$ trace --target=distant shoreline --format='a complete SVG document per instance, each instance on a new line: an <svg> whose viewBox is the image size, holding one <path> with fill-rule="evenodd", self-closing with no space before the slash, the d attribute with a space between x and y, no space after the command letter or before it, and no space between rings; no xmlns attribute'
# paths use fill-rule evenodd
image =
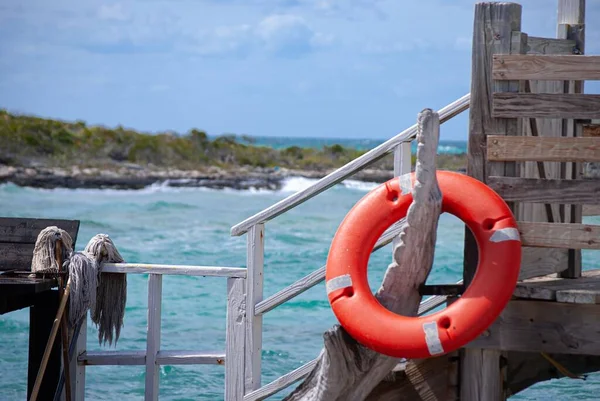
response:
<svg viewBox="0 0 600 401"><path fill-rule="evenodd" d="M102 189L139 190L156 184L174 187L199 187L215 189L256 190L277 190L281 189L285 180L291 177L299 177L320 179L336 169L321 171L302 170L278 168L253 168L243 167L227 169L209 168L203 171L193 170L163 169L151 169L129 164L118 168L82 168L75 166L70 168L48 167L19 167L0 165L0 183L12 183L18 186L49 189L59 188L78 189ZM393 177L393 171L378 169L366 169L353 175L350 179L365 182L383 183Z"/></svg>

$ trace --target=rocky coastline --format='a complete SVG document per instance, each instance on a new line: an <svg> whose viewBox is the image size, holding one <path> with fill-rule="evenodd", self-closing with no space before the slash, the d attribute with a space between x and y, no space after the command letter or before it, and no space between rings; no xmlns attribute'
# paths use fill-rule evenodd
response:
<svg viewBox="0 0 600 401"><path fill-rule="evenodd" d="M117 189L139 190L152 185L162 185L174 187L202 187L214 189L221 189L228 188L238 190L259 189L276 190L281 188L285 179L291 177L322 178L335 169L324 171L296 170L281 168L263 168L241 167L226 170L216 167L210 167L203 170L191 170L167 169L126 163L120 166L86 167L21 167L0 165L0 183L12 183L19 186L50 189L54 188ZM355 180L380 183L392 178L392 172L387 170L371 169L365 169L350 178Z"/></svg>

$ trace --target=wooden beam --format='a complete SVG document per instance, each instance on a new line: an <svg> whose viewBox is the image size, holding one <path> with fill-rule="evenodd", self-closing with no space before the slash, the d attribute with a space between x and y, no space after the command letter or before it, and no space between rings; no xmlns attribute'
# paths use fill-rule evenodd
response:
<svg viewBox="0 0 600 401"><path fill-rule="evenodd" d="M488 185L494 190L506 201L541 203L589 204L592 205L600 204L600 180L560 180L552 179L548 180L531 178L497 177L488 177Z"/></svg>
<svg viewBox="0 0 600 401"><path fill-rule="evenodd" d="M522 252L522 259L519 280L523 280L534 277L542 276L563 271L567 268L568 254L568 249L550 248L543 248L523 247Z"/></svg>
<svg viewBox="0 0 600 401"><path fill-rule="evenodd" d="M494 55L493 60L493 68L492 75L494 79L501 80L600 80L600 56L564 55L511 55Z"/></svg>
<svg viewBox="0 0 600 401"><path fill-rule="evenodd" d="M574 279L566 279L550 275L543 277L539 277L518 283L514 292L514 296L518 298L575 303L600 303L600 269L596 269L583 272L581 277Z"/></svg>
<svg viewBox="0 0 600 401"><path fill-rule="evenodd" d="M526 54L558 54L573 53L577 43L574 40L547 38L528 36L526 51Z"/></svg>
<svg viewBox="0 0 600 401"><path fill-rule="evenodd" d="M560 137L507 137L499 135L491 135L488 139L487 151L489 160L494 161L501 161L505 160L518 161L550 161L573 162L600 161L600 138Z"/></svg>
<svg viewBox="0 0 600 401"><path fill-rule="evenodd" d="M543 301L521 300L514 300L509 303L500 316L483 335L468 344L465 348L482 348L506 351L549 352L571 354L600 355L600 340L597 335L600 330L600 305L573 304Z"/></svg>
<svg viewBox="0 0 600 401"><path fill-rule="evenodd" d="M586 216L600 216L600 205L585 205L583 208L583 215Z"/></svg>
<svg viewBox="0 0 600 401"><path fill-rule="evenodd" d="M591 119L600 118L600 95L582 94L555 94L498 92L493 94L493 109L492 113L493 117L502 118L560 118L583 119Z"/></svg>
<svg viewBox="0 0 600 401"><path fill-rule="evenodd" d="M596 225L592 225L565 223L549 223L527 222L520 221L518 224L523 246L572 249L600 249L600 226Z"/></svg>

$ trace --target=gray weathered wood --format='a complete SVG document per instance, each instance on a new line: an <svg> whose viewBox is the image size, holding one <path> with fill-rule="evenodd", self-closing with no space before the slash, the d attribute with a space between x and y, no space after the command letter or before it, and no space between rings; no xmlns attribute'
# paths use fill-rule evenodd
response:
<svg viewBox="0 0 600 401"><path fill-rule="evenodd" d="M489 135L494 134L512 136L520 134L522 129L519 121L493 118L491 94L498 91L518 91L519 83L496 81L491 78L492 58L494 54L526 53L527 49L526 43L527 35L521 33L521 5L513 3L477 3L475 9L472 48L471 93L467 174L485 183L489 175L516 176L520 174L515 163L489 163L486 153L486 143ZM499 363L498 355L494 352L478 350L464 350L461 354L460 374L462 378L473 377L473 380L461 382L460 398L464 401L477 401L481 399L496 400L498 396L497 387L502 387L501 375L481 378L482 371L478 365L473 363L478 358L485 361L486 365ZM463 276L465 285L469 285L475 273L478 262L478 249L477 244L470 230L465 227L464 265ZM474 398L479 394L485 394L484 398ZM487 392L485 385L495 390Z"/></svg>
<svg viewBox="0 0 600 401"><path fill-rule="evenodd" d="M437 224L441 208L441 194L437 184L435 164L439 132L439 116L430 110L425 110L419 114L419 132L417 136L419 143L417 154L416 179L413 191L413 202L408 211L401 244L394 249L394 261L387 270L382 285L375 295L378 301L389 310L408 317L417 315L421 298L417 288L425 281L432 265L434 254ZM341 400L355 401L364 399L372 390L398 363L397 359L375 352L359 344L346 333L341 326L336 326L324 334L325 346L315 367L306 379L286 400L326 400L330 401Z"/></svg>
<svg viewBox="0 0 600 401"><path fill-rule="evenodd" d="M597 337L600 332L600 305L576 304L527 300L514 300L509 303L500 316L490 327L487 333L468 344L466 348L482 348L509 351L547 352L571 354L600 355L600 342Z"/></svg>
<svg viewBox="0 0 600 401"><path fill-rule="evenodd" d="M520 221L518 223L522 244L526 246L552 248L577 249L600 249L600 225L593 225L566 223L549 223L527 222Z"/></svg>
<svg viewBox="0 0 600 401"><path fill-rule="evenodd" d="M80 355L86 352L87 336L87 313L82 321L81 325L75 346L75 351L72 357L71 366L71 371L74 372L74 378L71 383L72 391L75 401L84 401L85 395L85 374L86 369L84 364L80 364L78 360ZM69 386L69 383L64 384Z"/></svg>
<svg viewBox="0 0 600 401"><path fill-rule="evenodd" d="M600 138L586 137L579 138L565 137L558 137L554 138L544 137L507 137L496 135L492 135L488 141L488 156L489 160L500 161L506 160L521 161L556 161L569 162L600 161Z"/></svg>
<svg viewBox="0 0 600 401"><path fill-rule="evenodd" d="M577 43L573 40L528 36L526 50L526 54L536 55L537 54L566 54L573 53ZM513 44L515 40L513 35Z"/></svg>
<svg viewBox="0 0 600 401"><path fill-rule="evenodd" d="M319 359L317 358L286 374L273 381L257 390L254 391L248 394L244 397L244 401L252 401L265 399L272 395L277 393L293 384L309 375L316 365Z"/></svg>
<svg viewBox="0 0 600 401"><path fill-rule="evenodd" d="M161 327L162 280L162 275L154 274L150 274L148 281L148 313L146 354L145 395L145 401L157 401L159 393L159 366L157 362L157 355L160 349Z"/></svg>
<svg viewBox="0 0 600 401"><path fill-rule="evenodd" d="M235 267L207 266L177 265L155 264L129 263L104 263L102 271L106 273L127 273L138 274L177 275L196 276L219 277L226 277L245 278L247 274L247 269Z"/></svg>
<svg viewBox="0 0 600 401"><path fill-rule="evenodd" d="M481 349L468 349L461 363L463 372L469 372L469 376L461 374L461 399L468 400L482 400L497 401L504 400L500 362L501 352L497 350Z"/></svg>
<svg viewBox="0 0 600 401"><path fill-rule="evenodd" d="M544 203L592 204L600 204L600 180L546 180L531 178L497 177L488 177L488 185L502 196L505 201Z"/></svg>
<svg viewBox="0 0 600 401"><path fill-rule="evenodd" d="M51 226L56 226L68 232L75 243L80 225L80 220L49 219L27 218L16 218L0 217L0 243L22 243L35 244L38 234L45 228Z"/></svg>
<svg viewBox="0 0 600 401"><path fill-rule="evenodd" d="M584 271L581 277L576 279L570 279L558 278L552 275L537 278L518 283L513 296L520 298L562 302L575 303L598 303L596 299L600 300L600 269Z"/></svg>
<svg viewBox="0 0 600 401"><path fill-rule="evenodd" d="M255 315L261 315L266 313L320 283L325 279L326 267L325 265L314 271L308 275L300 279L257 304L255 310ZM383 234L374 247L373 252L377 251L390 243L393 239L397 237L401 230L400 226L393 226Z"/></svg>
<svg viewBox="0 0 600 401"><path fill-rule="evenodd" d="M587 205L583 207L583 215L586 216L599 216L600 214L600 205L593 205L595 206L589 205Z"/></svg>
<svg viewBox="0 0 600 401"><path fill-rule="evenodd" d="M247 301L245 345L245 393L258 389L261 385L261 365L262 343L262 315L255 314L255 306L263 300L263 285L264 279L263 275L264 263L264 237L265 233L264 224L257 224L248 230L247 243L247 264L248 274L246 282L246 303Z"/></svg>
<svg viewBox="0 0 600 401"><path fill-rule="evenodd" d="M78 364L88 366L121 365L145 365L146 361L146 351L86 351L78 356Z"/></svg>
<svg viewBox="0 0 600 401"><path fill-rule="evenodd" d="M232 227L230 235L237 236L244 234L251 227L258 223L263 223L270 220L303 203L354 174L368 165L380 159L394 150L400 143L414 139L417 132L417 126L415 124L389 140L350 162L344 166L336 170L309 187L290 196L280 201L268 208L254 215ZM466 94L438 111L440 118L440 123L444 123L469 108L470 94Z"/></svg>
<svg viewBox="0 0 600 401"><path fill-rule="evenodd" d="M558 273L567 269L568 253L568 249L544 248L522 247L522 262L519 276L519 280L524 280L529 278L547 275L553 273Z"/></svg>
<svg viewBox="0 0 600 401"><path fill-rule="evenodd" d="M207 352L189 351L172 350L168 351L158 351L156 358L156 365L203 365L208 364L223 365L226 361L226 354L223 352Z"/></svg>
<svg viewBox="0 0 600 401"><path fill-rule="evenodd" d="M79 366L93 365L97 366L120 365L146 365L147 360L146 355L146 351L86 351L78 356L78 362ZM210 364L223 365L226 361L226 355L222 352L207 352L189 351L172 350L168 351L158 351L154 359L156 365L191 365Z"/></svg>
<svg viewBox="0 0 600 401"><path fill-rule="evenodd" d="M246 329L245 325L246 303L246 284L245 279L233 278L228 278L227 283L228 296L227 294L226 352L227 362L225 366L225 401L242 401L244 397L244 386L245 378L244 374L245 358L245 333Z"/></svg>
<svg viewBox="0 0 600 401"><path fill-rule="evenodd" d="M498 92L493 94L493 116L499 118L559 118L582 119L593 119L600 118L600 95L588 94L555 94Z"/></svg>
<svg viewBox="0 0 600 401"><path fill-rule="evenodd" d="M511 55L495 55L493 58L493 78L499 80L600 80L600 56L562 55Z"/></svg>

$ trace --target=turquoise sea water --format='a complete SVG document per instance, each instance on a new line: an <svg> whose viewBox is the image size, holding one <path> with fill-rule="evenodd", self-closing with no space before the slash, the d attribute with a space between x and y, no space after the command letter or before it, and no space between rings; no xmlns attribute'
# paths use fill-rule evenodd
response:
<svg viewBox="0 0 600 401"><path fill-rule="evenodd" d="M43 217L82 220L76 249L81 250L92 236L98 233L107 233L113 238L127 262L236 266L244 267L246 250L245 237L230 237L229 230L231 226L313 182L303 178L290 178L280 191L245 191L172 188L156 185L139 191L40 189L19 188L11 184L0 185L0 216ZM348 210L375 185L351 181L339 186L266 224L265 247L265 297L324 265L332 236ZM161 350L223 350L225 343L225 278L165 276L163 283L162 326ZM322 333L336 323L326 298L324 285L321 284L264 316L263 332L263 385L316 357L322 346ZM26 394L28 323L28 310L20 310L0 317L0 400L23 400ZM223 400L223 366L162 366L160 370L160 400ZM143 400L144 366L124 367L90 367L86 369L86 397L91 400ZM441 215L434 267L429 283L456 282L461 276L463 225L454 216ZM131 274L128 278L128 298L124 329L115 350L144 350L146 336L147 276ZM593 375L585 382L563 379L542 383L512 398L516 400L557 400L596 399L600 386L600 375ZM373 288L377 287L391 258L391 245L371 257L369 278ZM100 350L97 334L89 321L88 350ZM600 268L598 257L586 252L583 259L586 267ZM282 399L280 394L271 399Z"/></svg>

